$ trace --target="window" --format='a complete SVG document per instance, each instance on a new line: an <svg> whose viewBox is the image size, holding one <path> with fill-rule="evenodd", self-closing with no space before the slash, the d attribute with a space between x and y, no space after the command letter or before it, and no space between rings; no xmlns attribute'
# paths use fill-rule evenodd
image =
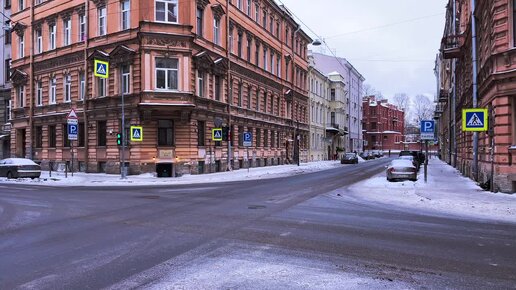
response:
<svg viewBox="0 0 516 290"><path fill-rule="evenodd" d="M205 83L204 79L205 77L205 73L201 71L197 71L197 95L200 97L204 97L205 95Z"/></svg>
<svg viewBox="0 0 516 290"><path fill-rule="evenodd" d="M247 0L247 10L246 14L249 16L251 16L251 9L252 5L251 4L252 0Z"/></svg>
<svg viewBox="0 0 516 290"><path fill-rule="evenodd" d="M255 20L258 24L259 20L259 3L255 3Z"/></svg>
<svg viewBox="0 0 516 290"><path fill-rule="evenodd" d="M174 146L174 124L172 120L158 120L158 146Z"/></svg>
<svg viewBox="0 0 516 290"><path fill-rule="evenodd" d="M275 62L274 52L271 51L271 73L274 74L275 74L275 67L274 60Z"/></svg>
<svg viewBox="0 0 516 290"><path fill-rule="evenodd" d="M4 44L9 45L7 44L11 44L11 32L12 31L8 30L6 32L5 30L4 37ZM10 21L6 21L5 23L5 27L10 27Z"/></svg>
<svg viewBox="0 0 516 290"><path fill-rule="evenodd" d="M11 6L11 0L5 0L4 3L4 7L5 9L9 9Z"/></svg>
<svg viewBox="0 0 516 290"><path fill-rule="evenodd" d="M97 124L97 146L106 146L107 142L107 122L105 121L98 121Z"/></svg>
<svg viewBox="0 0 516 290"><path fill-rule="evenodd" d="M12 112L13 102L14 101L10 100L5 101L9 104L7 106L6 117L9 119L7 120L12 120Z"/></svg>
<svg viewBox="0 0 516 290"><path fill-rule="evenodd" d="M213 42L218 45L220 45L220 19L216 18L214 18L214 27Z"/></svg>
<svg viewBox="0 0 516 290"><path fill-rule="evenodd" d="M264 29L265 28L266 30L267 26L267 12L268 11L264 10L263 15L263 19L262 24Z"/></svg>
<svg viewBox="0 0 516 290"><path fill-rule="evenodd" d="M42 148L42 138L43 140L42 126L36 126L35 129L35 148Z"/></svg>
<svg viewBox="0 0 516 290"><path fill-rule="evenodd" d="M264 105L263 112L266 113L267 111L268 102L266 101L268 100L267 96L267 92L265 90L263 96L264 101Z"/></svg>
<svg viewBox="0 0 516 290"><path fill-rule="evenodd" d="M71 147L71 143L69 139L68 138L68 133L67 124L65 123L66 124L62 124L63 140L63 147Z"/></svg>
<svg viewBox="0 0 516 290"><path fill-rule="evenodd" d="M120 66L120 74L121 80L120 84L121 84L120 90L122 90L120 92L124 94L129 94L130 92L130 69L129 65L125 64Z"/></svg>
<svg viewBox="0 0 516 290"><path fill-rule="evenodd" d="M330 91L330 93L331 101L335 101L336 99L336 91L333 87Z"/></svg>
<svg viewBox="0 0 516 290"><path fill-rule="evenodd" d="M229 50L232 54L233 52L233 29L230 29L229 32Z"/></svg>
<svg viewBox="0 0 516 290"><path fill-rule="evenodd" d="M11 63L11 59L6 59L4 65L5 63L5 82L9 82L10 78L11 70L10 71Z"/></svg>
<svg viewBox="0 0 516 290"><path fill-rule="evenodd" d="M63 34L64 32L63 39L63 45L66 46L71 44L71 19L69 18L64 20L63 21L63 28L64 26Z"/></svg>
<svg viewBox="0 0 516 290"><path fill-rule="evenodd" d="M121 6L121 28L122 30L126 30L130 28L130 1L128 0L122 0L120 4Z"/></svg>
<svg viewBox="0 0 516 290"><path fill-rule="evenodd" d="M42 106L43 104L43 92L42 81L37 81L36 84L36 105L38 106Z"/></svg>
<svg viewBox="0 0 516 290"><path fill-rule="evenodd" d="M203 34L203 24L204 20L203 18L204 14L204 10L202 8L198 7L197 8L196 16L197 20L196 22L197 24L197 34L200 36L204 35Z"/></svg>
<svg viewBox="0 0 516 290"><path fill-rule="evenodd" d="M67 74L69 75L65 75L64 80L64 101L66 102L70 102L71 100L71 75Z"/></svg>
<svg viewBox="0 0 516 290"><path fill-rule="evenodd" d="M25 105L25 87L23 86L19 86L17 90L17 103L19 108L23 108Z"/></svg>
<svg viewBox="0 0 516 290"><path fill-rule="evenodd" d="M215 99L218 101L222 100L221 99L221 79L219 75L216 75L215 78Z"/></svg>
<svg viewBox="0 0 516 290"><path fill-rule="evenodd" d="M78 147L84 147L85 145L85 136L84 132L85 128L84 127L84 123L79 123L78 140Z"/></svg>
<svg viewBox="0 0 516 290"><path fill-rule="evenodd" d="M256 92L256 99L255 110L258 111L259 111L260 107L260 102L259 97L260 89L257 89Z"/></svg>
<svg viewBox="0 0 516 290"><path fill-rule="evenodd" d="M252 99L251 101L252 87L250 86L248 86L247 99L247 108L250 109L251 109L251 103Z"/></svg>
<svg viewBox="0 0 516 290"><path fill-rule="evenodd" d="M24 2L24 0L19 0L18 5L19 11L21 11L25 9Z"/></svg>
<svg viewBox="0 0 516 290"><path fill-rule="evenodd" d="M244 8L242 6L242 0L236 0L237 4L237 8L240 9Z"/></svg>
<svg viewBox="0 0 516 290"><path fill-rule="evenodd" d="M198 146L205 146L205 136L206 138L205 129L205 121L198 121L197 125L198 141Z"/></svg>
<svg viewBox="0 0 516 290"><path fill-rule="evenodd" d="M271 15L270 17L269 30L272 35L274 32L274 17Z"/></svg>
<svg viewBox="0 0 516 290"><path fill-rule="evenodd" d="M247 38L247 61L250 62L251 62L251 46L252 40L249 38Z"/></svg>
<svg viewBox="0 0 516 290"><path fill-rule="evenodd" d="M156 58L156 88L163 90L178 90L178 59L162 58Z"/></svg>
<svg viewBox="0 0 516 290"><path fill-rule="evenodd" d="M267 55L267 49L265 46L263 49L263 67L266 72L268 70Z"/></svg>
<svg viewBox="0 0 516 290"><path fill-rule="evenodd" d="M97 96L100 97L106 97L107 93L107 83L105 78L96 78L97 80Z"/></svg>
<svg viewBox="0 0 516 290"><path fill-rule="evenodd" d="M56 104L56 78L54 77L50 79L50 83L49 88L50 86L49 95L49 104Z"/></svg>
<svg viewBox="0 0 516 290"><path fill-rule="evenodd" d="M261 147L261 129L256 128L256 147Z"/></svg>
<svg viewBox="0 0 516 290"><path fill-rule="evenodd" d="M243 100L242 93L243 84L240 82L238 85L238 106L241 107L242 107Z"/></svg>
<svg viewBox="0 0 516 290"><path fill-rule="evenodd" d="M43 46L42 33L41 28L37 28L35 32L36 42L36 47L35 49L38 54L43 52Z"/></svg>
<svg viewBox="0 0 516 290"><path fill-rule="evenodd" d="M156 0L156 21L175 23L179 22L178 21L178 0Z"/></svg>
<svg viewBox="0 0 516 290"><path fill-rule="evenodd" d="M98 27L98 36L101 36L106 35L106 28L107 30L106 23L107 22L106 15L106 8L105 6L97 9Z"/></svg>
<svg viewBox="0 0 516 290"><path fill-rule="evenodd" d="M260 46L258 42L256 43L255 58L255 62L256 66L259 66L259 52Z"/></svg>
<svg viewBox="0 0 516 290"><path fill-rule="evenodd" d="M18 44L19 58L23 58L25 56L24 52L25 53L24 39L24 35L20 35L18 38Z"/></svg>
<svg viewBox="0 0 516 290"><path fill-rule="evenodd" d="M86 39L86 19L85 14L80 14L79 17L79 35L80 41L85 41Z"/></svg>
<svg viewBox="0 0 516 290"><path fill-rule="evenodd" d="M271 94L270 101L270 113L273 114L274 112L274 98Z"/></svg>
<svg viewBox="0 0 516 290"><path fill-rule="evenodd" d="M48 128L48 139L49 137L48 146L50 148L55 148L56 146L56 139L57 141L56 134L56 126L54 125L49 125Z"/></svg>
<svg viewBox="0 0 516 290"><path fill-rule="evenodd" d="M79 75L79 100L84 100L85 94L85 76L84 72L80 72Z"/></svg>
<svg viewBox="0 0 516 290"><path fill-rule="evenodd" d="M242 57L242 46L243 34L239 32L238 35L237 50L238 48L238 57Z"/></svg>
<svg viewBox="0 0 516 290"><path fill-rule="evenodd" d="M275 36L279 38L280 36L280 22L277 22L276 25L276 31Z"/></svg>
<svg viewBox="0 0 516 290"><path fill-rule="evenodd" d="M269 147L268 138L268 130L266 129L264 129L263 136L264 141L263 146L265 147Z"/></svg>
<svg viewBox="0 0 516 290"><path fill-rule="evenodd" d="M276 70L277 72L277 76L281 78L281 59L279 55L277 57L276 67L277 66Z"/></svg>
<svg viewBox="0 0 516 290"><path fill-rule="evenodd" d="M285 42L288 47L289 45L289 41L288 41L290 36L289 35L289 28L286 28L285 38Z"/></svg>
<svg viewBox="0 0 516 290"><path fill-rule="evenodd" d="M49 24L49 50L52 50L56 48L56 27L55 23L53 24Z"/></svg>

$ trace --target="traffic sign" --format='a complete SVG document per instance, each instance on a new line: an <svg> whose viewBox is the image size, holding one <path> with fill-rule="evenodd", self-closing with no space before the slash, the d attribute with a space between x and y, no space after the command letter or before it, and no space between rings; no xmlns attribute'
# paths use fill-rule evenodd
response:
<svg viewBox="0 0 516 290"><path fill-rule="evenodd" d="M79 128L79 127L77 122L68 122L67 126L68 140L78 140Z"/></svg>
<svg viewBox="0 0 516 290"><path fill-rule="evenodd" d="M76 119L77 121L78 117L77 114L75 110L75 109L72 108L68 114L67 117L67 119Z"/></svg>
<svg viewBox="0 0 516 290"><path fill-rule="evenodd" d="M108 62L95 59L94 62L94 75L101 78L108 78L109 74L109 64Z"/></svg>
<svg viewBox="0 0 516 290"><path fill-rule="evenodd" d="M463 131L488 131L488 113L487 109L476 109L463 109L462 114L462 127Z"/></svg>
<svg viewBox="0 0 516 290"><path fill-rule="evenodd" d="M222 141L222 128L213 128L212 131L212 140L215 141Z"/></svg>
<svg viewBox="0 0 516 290"><path fill-rule="evenodd" d="M140 142L143 141L143 128L140 126L132 126L130 127L131 137L131 141L136 141Z"/></svg>
<svg viewBox="0 0 516 290"><path fill-rule="evenodd" d="M421 140L434 140L435 138L435 121L433 120L422 120L420 125L421 125L420 129L421 135Z"/></svg>
<svg viewBox="0 0 516 290"><path fill-rule="evenodd" d="M252 133L250 132L244 132L242 138L243 136L243 146L247 146L246 147L252 146Z"/></svg>

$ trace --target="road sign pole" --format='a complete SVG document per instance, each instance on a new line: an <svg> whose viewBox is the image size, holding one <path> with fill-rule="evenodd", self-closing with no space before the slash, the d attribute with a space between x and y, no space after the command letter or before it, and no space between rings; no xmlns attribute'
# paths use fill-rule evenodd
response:
<svg viewBox="0 0 516 290"><path fill-rule="evenodd" d="M427 183L428 167L428 141L429 140L425 141L425 155L424 172L424 179L425 183Z"/></svg>
<svg viewBox="0 0 516 290"><path fill-rule="evenodd" d="M125 133L125 109L124 92L124 88L122 87L121 99L122 111L122 133L121 131L122 137L122 154L121 158L122 162L120 167L121 169L121 179L126 179L125 157L125 145L127 138L126 134Z"/></svg>
<svg viewBox="0 0 516 290"><path fill-rule="evenodd" d="M73 140L70 140L71 152L71 173L73 178L74 174L73 176L74 171L74 151L73 142L74 144Z"/></svg>

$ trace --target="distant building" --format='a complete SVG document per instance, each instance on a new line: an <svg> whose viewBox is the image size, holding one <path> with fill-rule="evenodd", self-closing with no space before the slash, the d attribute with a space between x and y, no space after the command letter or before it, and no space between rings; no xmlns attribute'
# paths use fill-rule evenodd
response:
<svg viewBox="0 0 516 290"><path fill-rule="evenodd" d="M346 95L345 108L344 131L346 131L344 138L345 147L346 151L351 152L355 151L360 152L363 150L362 120L363 116L362 109L362 88L365 78L357 71L355 67L344 58L321 54L319 53L313 53L314 59L318 70L327 75L338 73L340 75L345 86Z"/></svg>
<svg viewBox="0 0 516 290"><path fill-rule="evenodd" d="M377 101L375 96L368 96L363 99L363 111L364 113L363 122L365 146L364 150L381 150L385 151L392 150L404 150L404 112L393 104L389 104L386 99Z"/></svg>
<svg viewBox="0 0 516 290"><path fill-rule="evenodd" d="M11 34L8 29L10 23L9 18L11 14L11 1L4 1L0 8L2 13L0 15L2 27L2 38L0 38L0 55L2 56L0 74L0 159L10 157L10 134L11 126L10 122L11 116L11 84L10 80L11 50Z"/></svg>

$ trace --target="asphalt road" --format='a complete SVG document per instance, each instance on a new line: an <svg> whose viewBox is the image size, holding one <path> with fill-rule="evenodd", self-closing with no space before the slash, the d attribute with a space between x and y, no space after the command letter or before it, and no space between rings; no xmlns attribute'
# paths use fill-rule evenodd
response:
<svg viewBox="0 0 516 290"><path fill-rule="evenodd" d="M516 225L435 215L368 202L346 195L345 187L383 171L387 160L383 159L310 174L266 180L210 184L136 188L86 187L57 188L0 184L0 289L129 289L138 288L169 289L390 289L395 288L516 289Z"/></svg>

